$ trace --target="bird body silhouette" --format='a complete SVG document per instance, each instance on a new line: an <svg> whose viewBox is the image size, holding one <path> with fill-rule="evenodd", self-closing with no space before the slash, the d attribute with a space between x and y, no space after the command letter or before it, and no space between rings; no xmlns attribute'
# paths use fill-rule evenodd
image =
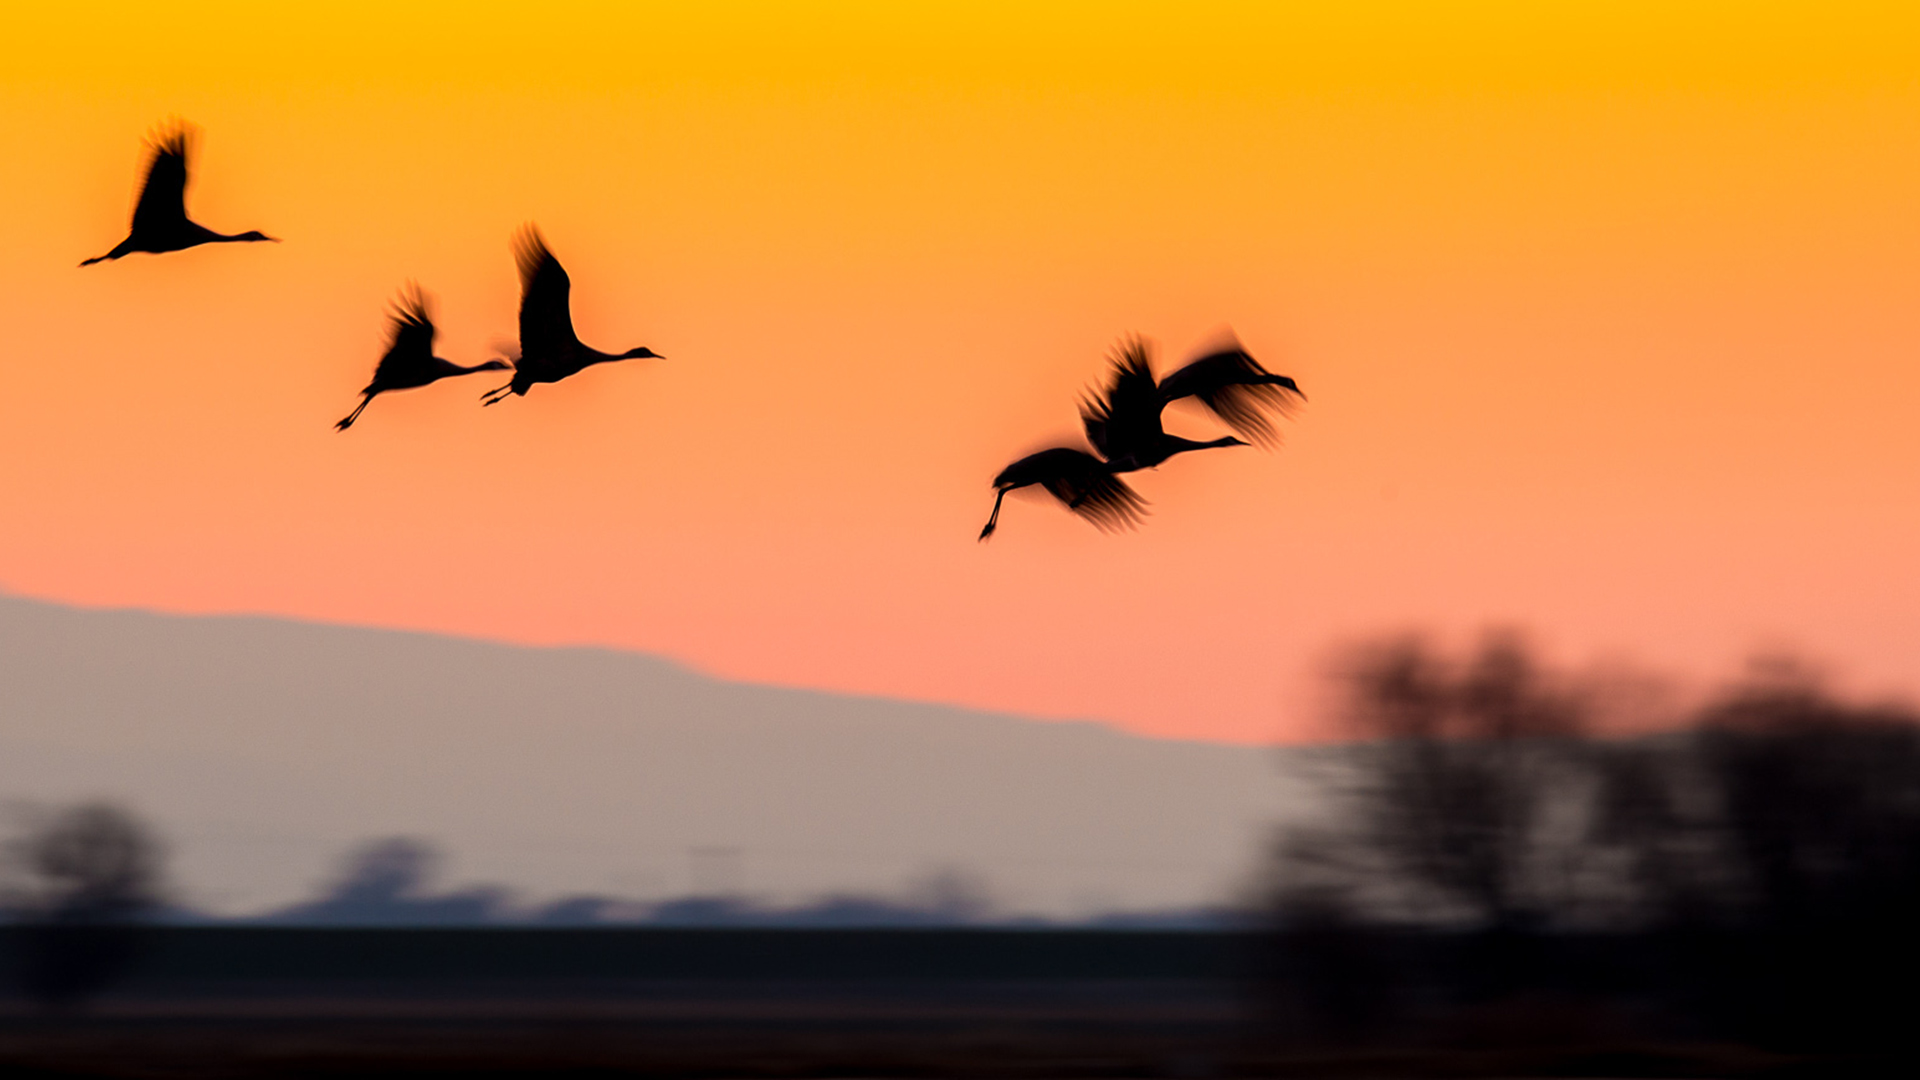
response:
<svg viewBox="0 0 1920 1080"><path fill-rule="evenodd" d="M403 291L392 312L388 348L378 363L372 380L362 391L363 399L351 413L336 424L336 430L347 431L375 396L383 392L422 387L444 378L492 370L505 370L510 366L501 360L492 360L473 366L462 366L433 355L432 351L436 330L430 316L428 298L416 285Z"/></svg>
<svg viewBox="0 0 1920 1080"><path fill-rule="evenodd" d="M1248 445L1232 436L1201 442L1166 433L1160 416L1167 400L1151 372L1149 345L1142 338L1128 338L1113 357L1113 369L1105 392L1082 402L1082 421L1090 441L1115 473L1155 467L1176 454L1201 449Z"/></svg>
<svg viewBox="0 0 1920 1080"><path fill-rule="evenodd" d="M188 219L184 207L184 194L188 179L189 152L195 129L182 123L161 134L151 142L151 154L142 190L133 213L129 235L106 254L82 261L81 266L117 259L134 252L161 253L180 250L208 243L268 241L279 241L258 231L229 235L214 232Z"/></svg>
<svg viewBox="0 0 1920 1080"><path fill-rule="evenodd" d="M1162 404L1192 396L1231 428L1259 445L1270 446L1279 440L1266 411L1289 416L1305 397L1291 377L1270 373L1232 338L1220 347L1185 364L1161 379L1157 387Z"/></svg>
<svg viewBox="0 0 1920 1080"><path fill-rule="evenodd" d="M559 381L595 364L633 358L660 358L647 347L637 347L620 354L607 354L583 345L575 333L570 317L570 279L536 228L529 226L516 238L515 253L523 289L519 315L519 355L512 360L514 375L509 383L482 396L483 405L495 404L511 394L524 396L533 384Z"/></svg>
<svg viewBox="0 0 1920 1080"><path fill-rule="evenodd" d="M1008 465L993 480L997 491L991 515L979 537L983 542L995 532L1002 502L1009 491L1028 486L1041 486L1071 510L1107 532L1135 526L1142 515L1146 502L1115 474L1109 464L1084 451L1069 447L1054 447L1031 454Z"/></svg>

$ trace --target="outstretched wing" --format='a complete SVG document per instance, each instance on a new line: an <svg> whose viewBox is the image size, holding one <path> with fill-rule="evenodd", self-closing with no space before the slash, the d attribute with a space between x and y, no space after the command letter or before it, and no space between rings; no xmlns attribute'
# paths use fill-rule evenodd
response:
<svg viewBox="0 0 1920 1080"><path fill-rule="evenodd" d="M1113 367L1103 393L1083 399L1081 411L1084 427L1095 448L1111 463L1151 447L1161 439L1163 432L1160 416L1162 403L1151 369L1149 343L1137 336L1125 339L1110 358Z"/></svg>
<svg viewBox="0 0 1920 1080"><path fill-rule="evenodd" d="M570 279L550 250L536 227L529 225L515 239L515 253L523 289L519 318L520 343L523 354L522 365L541 362L547 358L570 355L579 345L570 317Z"/></svg>
<svg viewBox="0 0 1920 1080"><path fill-rule="evenodd" d="M1279 440L1268 413L1284 417L1293 415L1304 398L1292 378L1271 373L1235 342L1191 361L1162 380L1158 389L1164 403L1191 395L1237 433L1258 444L1270 446Z"/></svg>
<svg viewBox="0 0 1920 1080"><path fill-rule="evenodd" d="M1010 473L1022 471L1074 512L1106 532L1135 527L1143 515L1146 503L1133 489L1111 471L1107 464L1081 450L1061 447L1042 451L1010 466L1000 479L1006 479Z"/></svg>
<svg viewBox="0 0 1920 1080"><path fill-rule="evenodd" d="M431 365L433 344L436 330L431 318L429 298L417 284L409 282L396 301L391 315L388 348L376 368L375 381L398 381L395 377L422 372Z"/></svg>
<svg viewBox="0 0 1920 1080"><path fill-rule="evenodd" d="M1068 508L1104 531L1118 531L1136 527L1144 515L1146 503L1124 480L1103 468L1073 478L1063 477L1044 486L1066 504Z"/></svg>
<svg viewBox="0 0 1920 1080"><path fill-rule="evenodd" d="M133 214L132 231L134 235L165 235L185 223L184 192L187 181L188 160L194 129L187 124L178 124L151 139L151 154L144 183Z"/></svg>

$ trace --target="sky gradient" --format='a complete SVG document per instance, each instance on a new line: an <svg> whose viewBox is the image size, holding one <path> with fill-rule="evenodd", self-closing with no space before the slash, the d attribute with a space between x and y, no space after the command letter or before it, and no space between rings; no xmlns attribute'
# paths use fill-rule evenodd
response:
<svg viewBox="0 0 1920 1080"><path fill-rule="evenodd" d="M729 6L701 14L642 5L556 5L534 25L519 6L341 4L269 14L239 4L0 17L0 196L15 211L0 263L11 331L0 411L0 589L75 604L278 615L532 643L586 643L657 652L727 677L1111 722L1147 734L1249 742L1314 734L1317 676L1339 643L1403 627L1461 636L1491 624L1530 626L1554 655L1579 664L1625 658L1696 677L1725 674L1754 648L1796 648L1870 692L1920 692L1920 432L1920 25L1893 5L1534 5L1114 6ZM1076 430L1075 402L1124 332L1157 339L1166 363L1225 326L1312 399L1278 451L1207 451L1138 479L1154 513L1137 533L1106 537L1047 503L1013 496L992 543L975 543L1001 465ZM443 357L473 364L514 333L513 230L535 220L572 276L579 334L609 352L645 343L669 358L600 368L482 412L483 375L377 399L350 433L335 434L384 345L384 304L411 278L437 297ZM285 238L74 268L123 237L149 129L175 115L203 128L187 208L206 226ZM1199 439L1222 429L1181 407L1169 427Z"/></svg>

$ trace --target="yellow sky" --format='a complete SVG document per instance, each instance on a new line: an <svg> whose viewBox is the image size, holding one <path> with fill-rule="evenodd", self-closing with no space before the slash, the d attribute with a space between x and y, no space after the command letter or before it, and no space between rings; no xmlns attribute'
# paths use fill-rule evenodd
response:
<svg viewBox="0 0 1920 1080"><path fill-rule="evenodd" d="M178 11L12 12L0 26L1 195L17 215L0 267L13 330L0 416L0 587L75 602L291 616L657 650L723 675L1112 721L1150 732L1252 740L1305 730L1309 680L1331 644L1386 628L1530 624L1569 659L1628 653L1693 672L1721 671L1752 646L1802 646L1874 688L1920 688L1915 433L1920 164L1920 36L1908 11L1864 6L1592 5L1059 6L668 8L330 5L292 14L212 3ZM1106 538L1043 502L1013 499L993 544L974 543L1000 465L1075 428L1074 403L1123 332L1156 337L1167 360L1226 325L1313 398L1281 452L1220 451L1179 459L1138 482L1155 511L1140 533ZM590 345L650 345L670 359L598 370L481 412L482 377L379 399L350 434L333 433L379 354L384 303L409 278L438 296L443 355L470 364L514 330L510 234L537 220L573 276L576 325ZM123 236L146 131L170 115L203 127L188 209L210 227L287 239L73 268ZM1218 429L1186 412L1179 431L1210 438Z"/></svg>

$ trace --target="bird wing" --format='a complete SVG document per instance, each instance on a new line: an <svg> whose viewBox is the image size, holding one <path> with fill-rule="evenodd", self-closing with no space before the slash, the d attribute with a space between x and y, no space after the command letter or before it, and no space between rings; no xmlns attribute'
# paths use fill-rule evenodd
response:
<svg viewBox="0 0 1920 1080"><path fill-rule="evenodd" d="M1107 461L1115 461L1150 447L1164 435L1160 417L1162 404L1150 366L1150 345L1142 338L1134 337L1125 340L1110 357L1112 368L1104 392L1082 400L1081 415L1088 438Z"/></svg>
<svg viewBox="0 0 1920 1080"><path fill-rule="evenodd" d="M570 317L570 279L535 227L529 225L515 240L515 253L523 289L519 318L520 343L523 354L520 366L571 354L579 345Z"/></svg>
<svg viewBox="0 0 1920 1080"><path fill-rule="evenodd" d="M182 123L165 131L151 141L151 155L142 189L133 214L132 231L135 235L165 233L185 222L184 193L187 181L188 158L193 129Z"/></svg>
<svg viewBox="0 0 1920 1080"><path fill-rule="evenodd" d="M1236 343L1192 360L1160 381L1159 390L1163 403L1191 395L1237 433L1258 444L1272 446L1279 438L1267 413L1290 417L1304 398L1291 378L1272 374Z"/></svg>
<svg viewBox="0 0 1920 1080"><path fill-rule="evenodd" d="M1115 531L1136 527L1144 513L1146 501L1101 461L1081 451L1063 448L1050 453L1051 475L1039 483L1074 512L1104 531Z"/></svg>
<svg viewBox="0 0 1920 1080"><path fill-rule="evenodd" d="M431 318L429 297L415 284L409 283L395 303L390 319L388 348L378 364L375 375L375 383L396 381L401 376L421 373L431 367L433 343L437 331Z"/></svg>

